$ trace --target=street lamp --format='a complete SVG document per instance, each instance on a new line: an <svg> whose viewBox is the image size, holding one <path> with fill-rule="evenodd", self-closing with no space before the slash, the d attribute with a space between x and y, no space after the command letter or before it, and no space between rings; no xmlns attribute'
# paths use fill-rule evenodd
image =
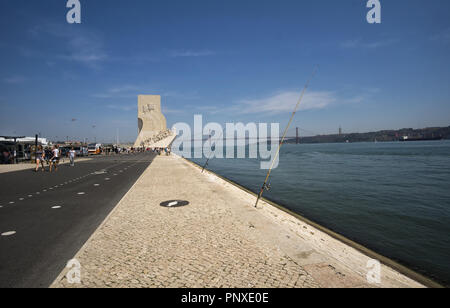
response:
<svg viewBox="0 0 450 308"><path fill-rule="evenodd" d="M96 135L94 131L94 141L96 143L97 143L96 138L96 137L95 134ZM96 125L92 125L92 126L93 131L96 127Z"/></svg>

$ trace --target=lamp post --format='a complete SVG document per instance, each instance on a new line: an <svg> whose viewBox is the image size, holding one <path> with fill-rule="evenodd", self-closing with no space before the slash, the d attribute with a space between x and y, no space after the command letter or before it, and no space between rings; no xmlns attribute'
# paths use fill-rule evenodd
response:
<svg viewBox="0 0 450 308"><path fill-rule="evenodd" d="M36 160L36 155L38 144L38 134L36 134L35 137L35 150L34 152L35 158ZM32 156L30 151L30 158L31 162L33 161Z"/></svg>

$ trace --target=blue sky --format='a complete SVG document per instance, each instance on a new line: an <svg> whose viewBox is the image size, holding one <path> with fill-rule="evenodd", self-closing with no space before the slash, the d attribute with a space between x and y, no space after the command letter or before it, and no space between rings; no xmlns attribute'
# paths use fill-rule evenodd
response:
<svg viewBox="0 0 450 308"><path fill-rule="evenodd" d="M0 135L33 135L39 132L50 139L86 138L109 142L114 141L118 129L121 140L134 141L137 134L137 94L159 94L163 96L163 110L170 125L179 122L192 122L194 114L203 114L204 122L278 122L285 125L297 96L317 63L320 67L293 125L305 129L304 134L336 133L341 125L345 133L408 127L450 126L450 2L446 0L410 0L382 1L382 24L367 24L366 19L366 0L250 1L215 1L82 0L82 24L67 24L65 0L0 0Z"/></svg>

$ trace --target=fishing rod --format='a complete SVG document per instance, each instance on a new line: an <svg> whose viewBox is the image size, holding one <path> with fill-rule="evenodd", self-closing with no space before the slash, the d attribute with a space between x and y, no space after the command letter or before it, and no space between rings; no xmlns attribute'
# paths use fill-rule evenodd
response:
<svg viewBox="0 0 450 308"><path fill-rule="evenodd" d="M203 166L201 173L203 173L206 167L207 167L210 160L212 156L213 152L212 150L208 158ZM217 139L217 140L221 138L223 134L223 130L220 135ZM210 149L211 147L211 133L209 137L210 145ZM216 147L216 144L215 145Z"/></svg>
<svg viewBox="0 0 450 308"><path fill-rule="evenodd" d="M315 75L317 71L318 67L316 66L314 69L312 74L310 78L306 83L301 93L293 112L292 113L289 121L285 129L280 142L274 158L269 169L264 182L259 193L255 204L255 208L257 208L258 203L261 198L263 194L264 190L269 190L271 185L267 183L269 178L275 162L278 158L280 151L285 139L288 130L298 109L310 82Z"/></svg>
<svg viewBox="0 0 450 308"><path fill-rule="evenodd" d="M201 173L203 173L206 167L207 166L211 156L212 152L212 150L204 165L203 166ZM211 129L209 132L209 136L208 138L210 150L211 150Z"/></svg>

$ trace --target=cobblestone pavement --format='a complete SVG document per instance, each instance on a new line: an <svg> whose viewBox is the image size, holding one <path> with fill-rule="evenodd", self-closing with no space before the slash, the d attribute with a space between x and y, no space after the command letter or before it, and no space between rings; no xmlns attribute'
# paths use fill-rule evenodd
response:
<svg viewBox="0 0 450 308"><path fill-rule="evenodd" d="M257 242L248 235L256 230L241 223L238 214L230 208L229 204L237 201L232 198L227 199L216 198L213 191L202 191L202 178L197 174L187 173L189 167L180 159L162 157L156 159L121 202L106 221L97 231L76 257L81 265L81 284L68 284L64 275L52 286L57 287L301 287L319 287L313 278L300 266L280 251ZM183 199L191 202L188 206L175 208L160 207L160 202L174 199Z"/></svg>
<svg viewBox="0 0 450 308"><path fill-rule="evenodd" d="M179 157L157 157L105 221L97 230L75 257L81 263L81 284L69 284L66 277L68 269L64 270L51 287L269 287L313 287L373 287L366 282L365 268L368 257L316 230L269 206L264 210L252 208L254 197L210 174L203 174L189 163ZM417 283L383 266L385 286L406 286L421 287ZM169 200L188 200L190 205L170 208L160 206L160 203Z"/></svg>

